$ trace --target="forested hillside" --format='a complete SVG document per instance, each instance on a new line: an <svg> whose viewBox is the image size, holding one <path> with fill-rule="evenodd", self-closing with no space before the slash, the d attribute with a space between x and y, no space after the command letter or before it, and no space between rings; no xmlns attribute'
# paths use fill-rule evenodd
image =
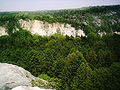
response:
<svg viewBox="0 0 120 90"><path fill-rule="evenodd" d="M120 32L120 5L117 5L113 6L101 6L85 8L78 9L74 9L58 10L39 11L27 12L29 11L23 12L0 12L0 26L5 26L7 30L8 33L13 32L11 31L17 28L21 28L20 27L18 20L22 19L25 20L38 20L51 23L59 22L60 23L66 23L70 24L77 29L81 29L87 34L91 32L99 33L101 32L110 33L117 32L115 31Z"/></svg>
<svg viewBox="0 0 120 90"><path fill-rule="evenodd" d="M6 26L6 29L9 35L0 36L0 62L9 63L17 65L22 67L29 71L34 75L44 79L48 81L52 87L58 90L120 90L120 35L113 33L114 31L120 32L120 6L112 6L92 7L79 9L63 10L47 11L25 12L0 12L0 26ZM87 36L81 37L78 36L74 37L64 36L59 34L55 34L51 36L45 36L33 35L28 31L21 28L18 22L16 22L20 19L27 20L29 19L34 20L40 20L46 22L52 23L56 22L63 23L68 23L77 29L83 29ZM100 36L97 32L106 32L106 35ZM19 31L16 31L16 27L19 28Z"/></svg>

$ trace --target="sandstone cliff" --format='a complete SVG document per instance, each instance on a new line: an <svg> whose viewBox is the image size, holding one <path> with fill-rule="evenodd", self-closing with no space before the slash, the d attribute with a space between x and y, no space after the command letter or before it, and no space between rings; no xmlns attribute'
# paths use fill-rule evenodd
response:
<svg viewBox="0 0 120 90"><path fill-rule="evenodd" d="M50 36L48 35L52 35L56 33L59 33L63 35L66 35L75 37L76 35L81 36L85 36L84 32L80 29L79 30L75 30L75 28L73 27L71 27L71 25L63 23L53 23L51 24L47 22L44 22L36 20L28 20L26 21L21 19L20 21L19 19L20 26L24 29L28 30L29 31L33 34L45 35Z"/></svg>
<svg viewBox="0 0 120 90"><path fill-rule="evenodd" d="M24 20L20 19L18 22L20 23L21 28L22 28L29 31L33 34L43 35L42 36L44 35L49 36L54 34L57 33L64 35L72 36L75 37L76 35L79 36L85 36L84 30L83 32L81 29L77 30L73 27L72 28L70 24L60 23L50 23L37 20ZM2 27L1 25L0 30L0 36L5 35L7 35L5 27Z"/></svg>
<svg viewBox="0 0 120 90"><path fill-rule="evenodd" d="M0 36L4 35L8 35L6 31L5 27L0 26Z"/></svg>

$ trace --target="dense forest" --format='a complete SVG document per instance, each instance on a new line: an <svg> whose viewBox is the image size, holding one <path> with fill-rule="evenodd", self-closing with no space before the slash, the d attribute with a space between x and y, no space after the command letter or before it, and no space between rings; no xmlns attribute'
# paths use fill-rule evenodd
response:
<svg viewBox="0 0 120 90"><path fill-rule="evenodd" d="M47 11L25 12L0 12L0 26L6 26L7 31L9 35L0 36L0 62L5 63L9 63L17 65L22 67L29 71L34 75L38 77L42 78L50 82L52 87L58 90L120 90L120 35L111 32L117 31L120 32L120 6L119 5L115 6L111 6L93 7L79 9L61 10ZM51 36L45 36L33 35L28 31L21 28L18 22L16 22L20 19L34 19L43 21L51 23L57 22L64 23L68 23L77 29L82 28L85 32L87 36L83 37L78 36L74 37L64 36L59 34L55 34ZM101 37L98 33L99 29L102 32L106 31L106 34ZM100 18L96 20L101 20L101 25L97 22L94 17ZM15 27L19 27L19 31L11 32L17 28Z"/></svg>

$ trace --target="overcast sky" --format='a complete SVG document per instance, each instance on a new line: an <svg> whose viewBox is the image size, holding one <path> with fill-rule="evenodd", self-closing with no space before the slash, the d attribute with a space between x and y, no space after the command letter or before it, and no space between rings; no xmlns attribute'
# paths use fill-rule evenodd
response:
<svg viewBox="0 0 120 90"><path fill-rule="evenodd" d="M41 10L46 10L57 9L61 9L74 8L78 8L90 6L105 5L117 5L119 4L120 6L120 0L0 0L0 11L26 11Z"/></svg>

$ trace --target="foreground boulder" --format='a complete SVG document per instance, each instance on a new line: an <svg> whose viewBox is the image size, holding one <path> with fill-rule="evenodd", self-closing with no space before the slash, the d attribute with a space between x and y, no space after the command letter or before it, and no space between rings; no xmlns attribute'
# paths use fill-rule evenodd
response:
<svg viewBox="0 0 120 90"><path fill-rule="evenodd" d="M12 89L13 90L53 90L51 89L45 89L37 87L24 86L19 86Z"/></svg>
<svg viewBox="0 0 120 90"><path fill-rule="evenodd" d="M11 90L11 89L16 87L19 86L32 86L31 81L37 80L39 78L34 77L31 73L22 68L15 65L4 63L0 63L0 90ZM41 79L39 80L44 81L42 82L46 83L46 81Z"/></svg>

